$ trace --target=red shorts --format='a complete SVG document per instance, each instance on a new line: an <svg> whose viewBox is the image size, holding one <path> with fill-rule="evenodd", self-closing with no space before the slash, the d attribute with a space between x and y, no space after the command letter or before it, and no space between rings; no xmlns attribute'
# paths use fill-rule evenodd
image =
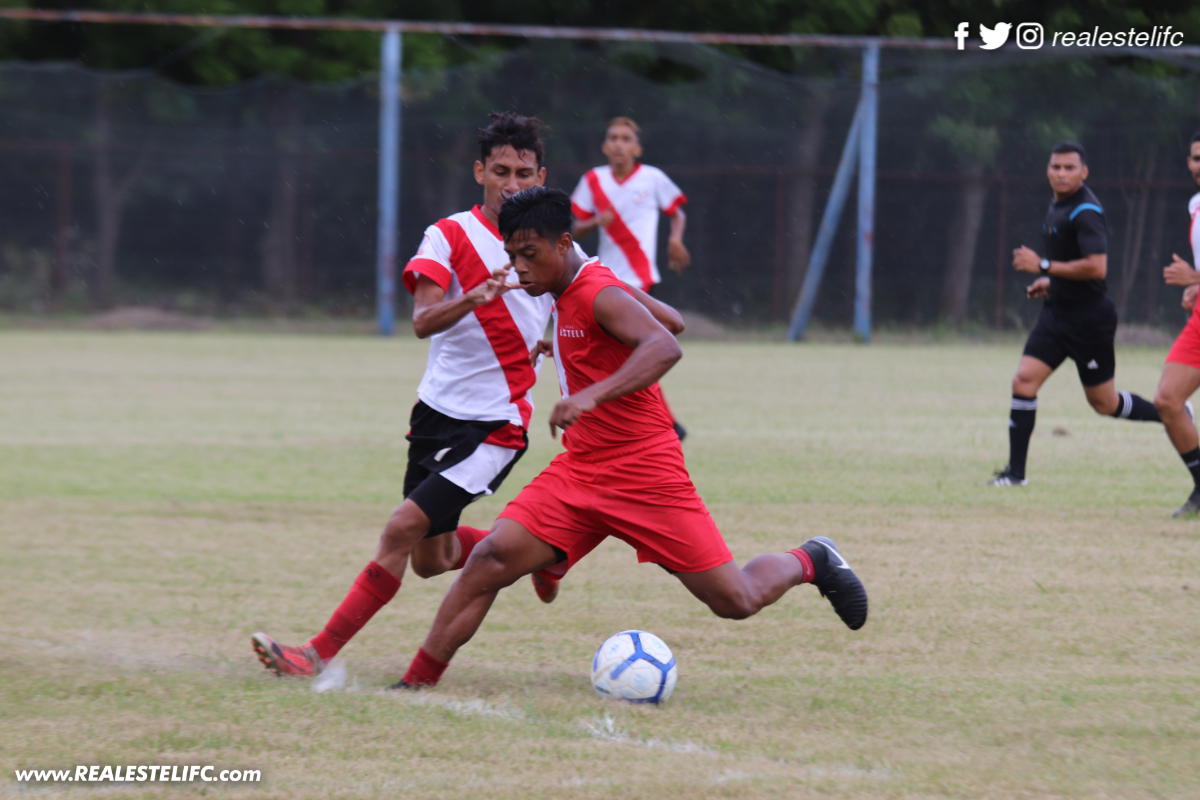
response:
<svg viewBox="0 0 1200 800"><path fill-rule="evenodd" d="M1194 312L1188 322L1175 341L1166 359L1167 362L1178 363L1200 369L1200 318Z"/></svg>
<svg viewBox="0 0 1200 800"><path fill-rule="evenodd" d="M561 454L510 502L500 516L519 522L536 537L566 552L571 567L610 535L635 547L639 561L659 564L674 572L692 573L711 569L732 560L732 555L688 476L679 442L673 432L644 448L582 459L569 453Z"/></svg>

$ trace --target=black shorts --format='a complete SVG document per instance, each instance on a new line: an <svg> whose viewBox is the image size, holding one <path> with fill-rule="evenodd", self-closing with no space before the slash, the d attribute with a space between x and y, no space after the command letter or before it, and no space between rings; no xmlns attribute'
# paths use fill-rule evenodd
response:
<svg viewBox="0 0 1200 800"><path fill-rule="evenodd" d="M458 526L461 513L466 506L487 492L471 493L440 474L471 456L492 433L509 424L505 421L467 421L455 419L439 412L419 400L413 409L410 421L408 460L403 489L404 498L412 500L432 522L428 537L454 531ZM488 491L496 491L527 448L514 451L512 459L492 477L489 472Z"/></svg>
<svg viewBox="0 0 1200 800"><path fill-rule="evenodd" d="M1082 384L1086 387L1099 386L1115 377L1115 361L1114 342L1117 325L1117 315L1114 303L1107 296L1094 306L1079 310L1064 311L1047 305L1042 309L1035 326L1027 340L1023 354L1038 359L1056 370L1068 356L1074 361Z"/></svg>

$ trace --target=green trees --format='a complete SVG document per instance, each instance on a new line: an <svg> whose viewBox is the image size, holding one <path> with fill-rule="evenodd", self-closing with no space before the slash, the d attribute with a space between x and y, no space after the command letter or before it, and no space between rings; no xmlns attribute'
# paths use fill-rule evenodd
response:
<svg viewBox="0 0 1200 800"><path fill-rule="evenodd" d="M1128 0L1071 0L1045 3L1025 0L992 5L960 0L932 3L907 0L695 0L689 3L648 3L643 0L421 0L52 0L0 0L0 5L150 12L382 18L709 31L949 37L959 22L1041 22L1049 27L1119 29L1168 24L1184 32L1189 43L1200 41L1200 6L1185 0L1160 0L1151 6ZM378 63L377 36L369 33L320 31L214 30L134 26L60 25L0 22L0 59L73 60L101 69L151 68L185 84L224 85L271 73L306 81L338 81L376 71ZM467 60L471 54L459 44L439 36L406 36L405 67L435 67ZM788 73L805 57L786 48L745 48L739 55Z"/></svg>

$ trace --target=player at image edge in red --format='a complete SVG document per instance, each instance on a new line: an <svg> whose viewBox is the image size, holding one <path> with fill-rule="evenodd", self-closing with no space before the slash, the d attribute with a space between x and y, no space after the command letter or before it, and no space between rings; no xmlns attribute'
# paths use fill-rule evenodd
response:
<svg viewBox="0 0 1200 800"><path fill-rule="evenodd" d="M1169 351L1154 402L1159 412L1170 440L1180 455L1194 482L1193 490L1184 504L1174 512L1173 517L1191 517L1200 514L1200 441L1195 424L1193 407L1188 398L1200 388L1200 306L1197 302L1197 295L1200 290L1200 272L1174 253L1173 262L1163 269L1166 284L1186 287L1181 305L1191 313L1188 321ZM1189 200L1188 210L1190 217L1189 237L1195 265L1200 267L1200 191ZM1194 181L1200 186L1200 130L1192 136L1187 164Z"/></svg>
<svg viewBox="0 0 1200 800"><path fill-rule="evenodd" d="M551 432L563 429L565 449L505 508L489 535L479 543L440 606L432 629L397 689L436 684L457 650L474 636L500 589L533 572L561 562L573 565L610 535L635 547L639 561L660 564L719 617L743 620L780 599L791 587L813 582L848 627L858 630L867 620L868 600L864 587L832 541L819 536L786 553L760 555L738 568L688 475L677 436L656 382L683 356L677 342L599 259L583 260L573 247L570 198L559 190L536 187L511 196L502 207L499 226L522 289L534 296L555 296L553 354L563 396L550 415Z"/></svg>

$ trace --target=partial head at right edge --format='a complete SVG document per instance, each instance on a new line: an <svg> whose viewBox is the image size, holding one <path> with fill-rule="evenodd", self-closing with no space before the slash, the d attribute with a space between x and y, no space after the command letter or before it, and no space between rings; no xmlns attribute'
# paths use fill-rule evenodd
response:
<svg viewBox="0 0 1200 800"><path fill-rule="evenodd" d="M1189 145L1188 168L1195 182L1200 186L1200 129L1193 134Z"/></svg>

